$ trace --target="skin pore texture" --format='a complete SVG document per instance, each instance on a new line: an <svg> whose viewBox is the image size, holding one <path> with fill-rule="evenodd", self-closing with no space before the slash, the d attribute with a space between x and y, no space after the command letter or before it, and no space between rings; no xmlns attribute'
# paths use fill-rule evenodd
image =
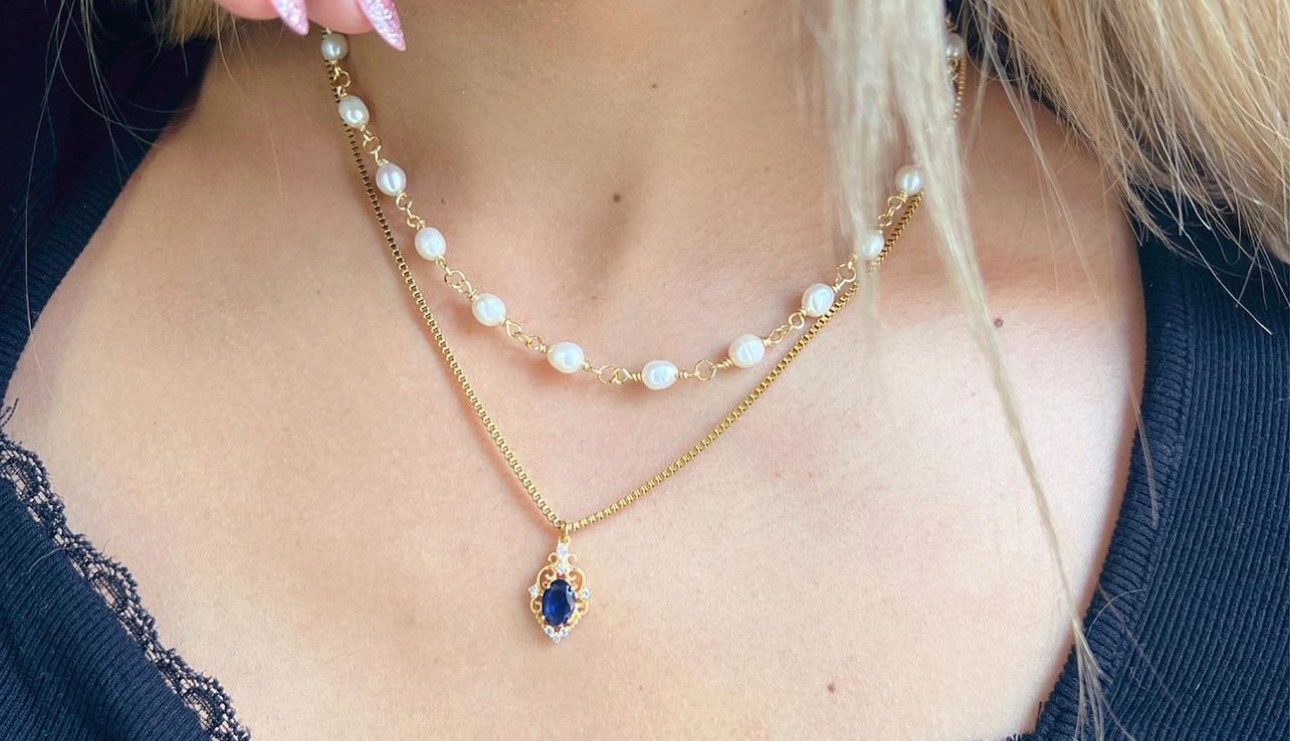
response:
<svg viewBox="0 0 1290 741"><path fill-rule="evenodd" d="M430 343L367 211L324 79L316 43L265 26L222 44L193 105L163 136L41 315L5 403L20 402L9 433L44 459L74 527L132 570L165 643L222 681L256 739L546 738L554 726L589 737L990 739L1029 729L1071 646L1060 587L1025 478L958 300L919 217L882 270L874 318L848 307L725 439L644 501L572 540L594 593L590 614L563 645L553 647L528 613L526 588L555 540L490 446ZM447 235L449 257L547 340L578 340L593 358L636 366L657 357L689 362L778 323L806 285L829 276L839 254L829 209L827 139L797 102L809 41L794 35L787 3L409 3L401 9L410 51L397 55L371 35L350 39L356 84L424 214ZM1055 169L1071 220L1045 197L1035 155L999 88L990 86L967 159L970 215L989 297L1082 611L1092 592L1124 486L1142 365L1142 297L1129 224L1094 161L1046 111L1038 112L1038 142ZM703 434L761 377L754 370L660 393L607 388L563 375L471 319L468 306L418 260L413 266L472 382L559 513L581 516L637 485Z"/></svg>

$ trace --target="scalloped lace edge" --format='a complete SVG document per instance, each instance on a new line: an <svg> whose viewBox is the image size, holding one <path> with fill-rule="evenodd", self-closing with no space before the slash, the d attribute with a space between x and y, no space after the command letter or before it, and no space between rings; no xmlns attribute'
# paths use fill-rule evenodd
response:
<svg viewBox="0 0 1290 741"><path fill-rule="evenodd" d="M19 499L56 547L64 553L77 573L101 596L128 636L138 644L147 658L157 669L166 685L197 717L202 728L215 741L250 741L250 733L239 721L228 694L217 679L193 669L175 650L165 647L160 641L153 617L142 605L135 579L126 567L101 553L85 536L70 529L66 522L64 502L52 490L47 470L37 456L17 443L5 433L4 428L16 409L16 404L6 409L0 408L0 477L13 482Z"/></svg>

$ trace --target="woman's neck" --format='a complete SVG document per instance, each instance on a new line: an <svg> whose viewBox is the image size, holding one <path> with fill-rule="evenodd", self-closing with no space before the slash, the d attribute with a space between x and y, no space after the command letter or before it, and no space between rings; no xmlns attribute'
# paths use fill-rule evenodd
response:
<svg viewBox="0 0 1290 741"><path fill-rule="evenodd" d="M794 149L814 138L796 93L810 58L809 46L793 36L793 16L787 4L733 1L696 3L670 0L630 3L583 2L476 3L442 2L409 5L406 21L409 50L401 55L386 49L370 36L355 40L351 64L380 109L386 112L384 130L396 126L416 134L400 140L400 148L412 156L431 154L467 181L499 169L508 175L533 170L547 175L540 188L558 184L610 195L597 186L678 179L746 181L731 171L798 160Z"/></svg>
<svg viewBox="0 0 1290 741"><path fill-rule="evenodd" d="M410 193L450 236L481 235L530 239L548 249L569 249L575 262L619 262L626 252L648 252L650 260L668 259L670 250L745 249L751 241L786 250L814 244L824 269L835 255L827 209L828 161L826 142L806 100L812 49L800 36L789 5L725 1L706 3L659 0L641 3L410 3L402 12L409 50L395 53L372 35L352 38L346 66L354 74L353 92L368 101L387 156L409 171ZM256 29L241 47L225 46L229 76L215 63L210 71L229 79L209 82L205 105L236 111L228 96L248 98L271 111L293 100L312 109L307 123L295 111L283 113L323 134L294 132L278 146L336 146L336 122L328 102L316 37L307 41ZM747 224L750 207L764 219ZM505 234L482 223L509 224Z"/></svg>

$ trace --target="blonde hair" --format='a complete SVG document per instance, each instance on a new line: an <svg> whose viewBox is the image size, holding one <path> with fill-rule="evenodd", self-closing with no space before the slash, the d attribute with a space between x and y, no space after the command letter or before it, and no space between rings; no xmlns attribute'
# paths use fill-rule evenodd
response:
<svg viewBox="0 0 1290 741"><path fill-rule="evenodd" d="M1009 80L1005 88L1032 142L1037 141L1027 91L1046 100L1095 154L1130 212L1159 232L1138 189L1161 191L1190 202L1219 231L1238 223L1268 254L1289 259L1287 166L1290 161L1290 131L1287 124L1290 66L1290 23L1283 0L1047 0L963 0L958 20L961 30L974 40L982 76ZM1100 688L1097 664L1087 642L1045 493L1021 423L1005 363L993 331L967 222L959 144L951 124L944 69L937 54L907 52L941 45L944 8L940 0L829 0L822 36L827 83L826 102L837 167L839 195L852 229L864 229L887 185L872 173L891 172L893 137L903 136L935 189L926 204L945 268L961 294L973 332L987 362L1017 452L1025 468L1063 588L1080 680L1077 738L1089 727L1096 738L1104 738L1108 712Z"/></svg>
<svg viewBox="0 0 1290 741"><path fill-rule="evenodd" d="M1138 189L1157 190L1191 203L1218 230L1237 223L1269 255L1290 260L1288 177L1290 137L1286 119L1290 92L1290 20L1284 0L962 0L959 28L973 40L982 80L1002 77L1020 120L1035 141L1028 92L1044 98L1096 155L1127 208L1149 227L1154 224ZM838 210L845 233L863 234L887 194L887 174L899 166L892 143L903 140L936 189L925 205L946 270L961 295L975 337L987 361L1017 453L1024 466L1063 587L1080 677L1079 738L1090 725L1094 737L1103 738L1106 720L1096 664L1087 643L1040 476L1024 434L1004 360L993 331L967 220L959 140L953 123L942 53L909 53L943 48L946 10L942 0L797 0L799 17L819 41L821 90L836 164ZM171 42L218 34L229 20L210 0L159 0L159 29Z"/></svg>

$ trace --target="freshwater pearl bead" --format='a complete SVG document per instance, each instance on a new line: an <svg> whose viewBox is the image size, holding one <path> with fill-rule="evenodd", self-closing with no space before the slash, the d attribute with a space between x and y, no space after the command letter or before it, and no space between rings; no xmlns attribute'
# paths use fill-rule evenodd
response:
<svg viewBox="0 0 1290 741"><path fill-rule="evenodd" d="M416 251L422 258L432 261L444 257L446 250L446 241L441 231L434 227L427 226L420 229L415 235L414 242Z"/></svg>
<svg viewBox="0 0 1290 741"><path fill-rule="evenodd" d="M477 321L486 326L492 327L502 324L505 320L505 305L500 298L492 294L484 293L476 296L472 303L472 312Z"/></svg>
<svg viewBox="0 0 1290 741"><path fill-rule="evenodd" d="M407 188L407 176L403 169L395 163L388 161L378 167L375 180L378 188L385 194L389 196L396 196Z"/></svg>
<svg viewBox="0 0 1290 741"><path fill-rule="evenodd" d="M885 246L885 238L881 231L874 230L864 235L857 241L856 248L856 254L859 259L866 260L875 260L881 253Z"/></svg>
<svg viewBox="0 0 1290 741"><path fill-rule="evenodd" d="M835 291L831 286L821 283L816 283L807 288L802 297L802 310L809 316L815 318L823 316L831 307L835 299Z"/></svg>
<svg viewBox="0 0 1290 741"><path fill-rule="evenodd" d="M748 368L761 362L765 355L765 344L762 338L753 334L745 334L735 339L731 344L728 351L729 358L737 367Z"/></svg>
<svg viewBox="0 0 1290 741"><path fill-rule="evenodd" d="M585 359L584 353L580 346L575 343L566 341L554 344L547 350L547 358L551 366L562 373L570 374L582 369Z"/></svg>
<svg viewBox="0 0 1290 741"><path fill-rule="evenodd" d="M956 33L947 34L946 45L947 56L951 59L958 59L964 56L966 49L966 45L963 37Z"/></svg>
<svg viewBox="0 0 1290 741"><path fill-rule="evenodd" d="M908 165L899 170L896 177L896 185L898 189L903 191L908 195L912 196L921 192L924 186L923 176L920 168L914 165Z"/></svg>
<svg viewBox="0 0 1290 741"><path fill-rule="evenodd" d="M370 119L369 109L361 98L349 94L338 102L338 112L343 121L351 127L358 128L368 123Z"/></svg>
<svg viewBox="0 0 1290 741"><path fill-rule="evenodd" d="M644 366L641 375L643 385L652 390L664 390L674 384L678 377L679 373L677 366L669 361L661 360L655 360L648 363Z"/></svg>
<svg viewBox="0 0 1290 741"><path fill-rule="evenodd" d="M332 33L328 33L323 36L321 44L321 52L324 59L328 61L338 61L345 58L348 52L348 44L347 37L341 34Z"/></svg>

